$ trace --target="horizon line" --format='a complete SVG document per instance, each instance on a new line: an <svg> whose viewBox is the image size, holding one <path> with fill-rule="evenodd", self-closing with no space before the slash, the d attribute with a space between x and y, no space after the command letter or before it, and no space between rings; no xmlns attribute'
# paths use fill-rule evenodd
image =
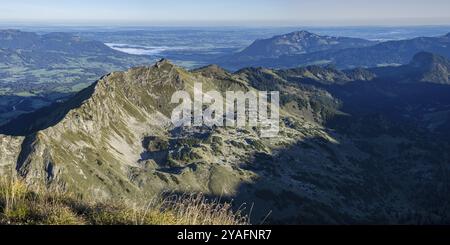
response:
<svg viewBox="0 0 450 245"><path fill-rule="evenodd" d="M53 19L44 20L40 19L0 19L0 26L14 25L21 26L55 26L100 27L145 27L149 26L168 27L190 27L194 26L201 27L292 27L296 26L319 27L378 27L436 26L450 26L450 19L446 18L419 18L415 19L407 18L397 18L393 19L342 19L332 20L328 19L320 20L191 20L187 21L179 20L122 20L118 19L114 20L104 20L94 19L90 20L62 19L61 20Z"/></svg>

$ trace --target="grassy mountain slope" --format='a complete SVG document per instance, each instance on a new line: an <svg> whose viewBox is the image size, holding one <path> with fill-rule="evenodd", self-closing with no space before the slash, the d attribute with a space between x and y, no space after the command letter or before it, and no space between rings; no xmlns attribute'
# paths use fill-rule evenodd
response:
<svg viewBox="0 0 450 245"><path fill-rule="evenodd" d="M10 146L2 156L2 168L5 173L17 174L32 186L60 187L82 196L105 200L124 200L148 199L165 191L178 193L199 192L228 199L234 199L234 203L254 203L252 221L257 222L272 211L268 220L273 223L345 224L408 223L449 223L449 199L444 194L449 186L446 176L449 144L444 138L434 137L445 129L445 106L450 105L445 96L424 96L439 91L445 94L449 86L422 82L406 83L380 77L376 72L360 69L349 71L339 71L332 68L314 67L286 70L250 68L230 73L216 66L209 66L189 72L163 60L150 67L140 67L107 75L69 100L44 113L33 115L34 122L18 131L16 137L0 136L0 143ZM169 120L170 114L175 105L169 103L173 92L182 89L192 93L194 82L202 82L204 90L278 90L281 94L281 129L278 138L262 139L257 128L209 128L205 127L173 128ZM14 128L3 128L1 132L6 133ZM408 120L410 115L416 115L415 120ZM417 100L417 95L424 95Z"/></svg>

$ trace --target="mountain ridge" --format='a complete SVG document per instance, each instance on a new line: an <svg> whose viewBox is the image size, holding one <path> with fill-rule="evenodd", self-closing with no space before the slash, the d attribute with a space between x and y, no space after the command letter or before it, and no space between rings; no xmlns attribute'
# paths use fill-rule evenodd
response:
<svg viewBox="0 0 450 245"><path fill-rule="evenodd" d="M322 36L306 31L297 31L286 34L275 36L271 38L257 40L242 51L232 56L232 59L245 60L249 58L254 60L254 57L273 58L285 55L292 55L309 53L327 50L334 50L353 47L359 47L372 45L376 43L371 41L357 38Z"/></svg>
<svg viewBox="0 0 450 245"><path fill-rule="evenodd" d="M41 35L31 32L25 32L18 30L11 29L9 30L0 30L0 47L12 50L18 49L23 50L37 50L62 51L70 53L77 52L108 52L119 56L121 53L110 48L104 44L97 41L85 40L73 34L60 32L58 33L50 33Z"/></svg>
<svg viewBox="0 0 450 245"><path fill-rule="evenodd" d="M153 65L133 68L123 72L112 72L58 107L51 116L41 115L52 123L15 137L0 135L0 145L7 146L0 156L3 164L0 171L17 174L31 185L57 186L74 191L81 196L91 196L106 200L117 198L131 200L137 196L146 199L164 191L179 193L200 192L241 203L253 201L255 219L264 218L271 209L274 215L268 219L274 223L340 224L375 223L380 220L387 223L416 222L423 216L431 223L450 217L442 192L440 169L435 167L447 158L443 153L448 146L435 136L436 143L425 144L424 132L433 135L440 133L443 118L444 106L430 116L430 99L445 105L450 103L437 97L420 96L426 101L416 100L424 88L446 92L450 86L430 83L394 83L380 80L364 70L340 71L332 68L314 67L285 70L273 70L265 68L247 68L235 73L229 73L214 65L191 71L182 69L163 59ZM267 139L261 138L255 128L222 128L194 127L172 128L169 117L174 106L169 101L174 91L184 90L192 94L194 82L202 82L205 90L213 89L223 92L230 90L255 90L280 91L280 133L278 137ZM397 118L413 108L423 108L417 115L421 128L409 124L401 125ZM377 111L374 105L399 110L396 117L386 114L374 116ZM426 179L417 179L417 175L432 176ZM353 123L339 124L339 120L348 120ZM397 153L386 149L404 149ZM391 101L397 103L395 108L389 105ZM393 68L403 72L402 67ZM359 77L368 78L360 82ZM409 95L412 88L414 97ZM388 176L389 181L382 181Z"/></svg>
<svg viewBox="0 0 450 245"><path fill-rule="evenodd" d="M374 67L394 65L402 65L406 64L412 59L414 55L422 51L434 53L450 58L450 40L448 35L437 37L421 37L405 40L388 41L360 47L353 47L325 50L318 50L314 52L299 54L286 54L274 57L266 56L263 51L260 56L256 55L250 55L241 59L238 54L233 57L226 57L216 62L228 69L236 70L243 67L254 66L261 66L269 68L289 68L308 65L334 65L341 69L350 69L360 67L370 68ZM267 42L272 39L266 39Z"/></svg>

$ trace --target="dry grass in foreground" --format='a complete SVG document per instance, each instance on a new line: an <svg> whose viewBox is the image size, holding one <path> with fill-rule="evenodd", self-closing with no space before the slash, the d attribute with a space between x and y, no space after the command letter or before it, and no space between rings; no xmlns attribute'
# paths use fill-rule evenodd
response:
<svg viewBox="0 0 450 245"><path fill-rule="evenodd" d="M166 198L157 198L145 205L127 205L123 203L99 202L90 202L82 201L69 194L46 191L32 191L22 181L3 178L0 182L0 224L15 224L24 225L28 224L47 225L244 225L249 223L248 218L239 211L234 213L229 203L210 202L202 194L179 196L173 196Z"/></svg>

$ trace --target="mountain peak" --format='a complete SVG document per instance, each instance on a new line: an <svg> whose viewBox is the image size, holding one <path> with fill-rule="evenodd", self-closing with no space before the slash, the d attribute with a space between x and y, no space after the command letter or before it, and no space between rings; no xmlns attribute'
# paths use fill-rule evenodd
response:
<svg viewBox="0 0 450 245"><path fill-rule="evenodd" d="M297 31L281 35L273 37L272 39L275 40L287 40L291 42L307 42L312 39L319 39L323 37L321 36L316 34L305 30L299 30L301 31Z"/></svg>
<svg viewBox="0 0 450 245"><path fill-rule="evenodd" d="M327 36L322 36L305 30L301 30L281 35L278 35L271 38L258 40L242 51L233 56L233 62L239 61L239 62L270 58L277 58L283 56L303 55L304 54L328 50L335 50L359 47L364 47L373 45L373 42L367 40L355 38L346 38Z"/></svg>
<svg viewBox="0 0 450 245"><path fill-rule="evenodd" d="M293 35L301 37L320 36L316 34L305 30L302 30L300 31L293 32L287 35Z"/></svg>
<svg viewBox="0 0 450 245"><path fill-rule="evenodd" d="M443 57L429 52L418 52L413 58L410 64L411 66L419 68L420 67L425 67L435 63L445 63L446 61L447 60Z"/></svg>
<svg viewBox="0 0 450 245"><path fill-rule="evenodd" d="M210 65L206 66L193 70L194 73L199 73L205 76L224 76L229 75L229 72L219 66L215 64Z"/></svg>
<svg viewBox="0 0 450 245"><path fill-rule="evenodd" d="M175 66L168 60L169 59L163 58L161 59L154 64L156 65L153 65L157 68L160 68L167 65L171 66Z"/></svg>
<svg viewBox="0 0 450 245"><path fill-rule="evenodd" d="M52 39L67 39L78 38L78 36L71 33L59 32L54 32L50 33L42 35L43 38Z"/></svg>
<svg viewBox="0 0 450 245"><path fill-rule="evenodd" d="M306 34L315 34L306 30L299 30L301 31L297 31L293 33Z"/></svg>
<svg viewBox="0 0 450 245"><path fill-rule="evenodd" d="M450 66L450 61L444 57L432 53L426 52L421 52L416 54L413 59L409 65L417 73L419 81L445 84L449 84Z"/></svg>

